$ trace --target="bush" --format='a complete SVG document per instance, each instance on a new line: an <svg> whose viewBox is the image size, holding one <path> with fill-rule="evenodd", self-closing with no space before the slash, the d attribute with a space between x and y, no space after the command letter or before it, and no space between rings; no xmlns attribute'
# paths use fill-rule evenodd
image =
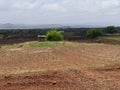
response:
<svg viewBox="0 0 120 90"><path fill-rule="evenodd" d="M96 38L103 35L103 32L101 30L97 29L90 29L92 30L88 30L87 33L87 37L90 38Z"/></svg>
<svg viewBox="0 0 120 90"><path fill-rule="evenodd" d="M107 28L105 29L107 33L114 34L112 33L117 33L116 27L112 26L107 26L109 27L105 27Z"/></svg>
<svg viewBox="0 0 120 90"><path fill-rule="evenodd" d="M62 41L63 39L63 35L55 29L51 29L53 30L48 31L46 35L46 40L49 41Z"/></svg>

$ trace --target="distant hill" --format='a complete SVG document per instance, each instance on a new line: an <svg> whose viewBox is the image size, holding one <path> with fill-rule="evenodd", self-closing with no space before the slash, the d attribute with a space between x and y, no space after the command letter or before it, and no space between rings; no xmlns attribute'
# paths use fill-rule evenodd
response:
<svg viewBox="0 0 120 90"><path fill-rule="evenodd" d="M0 29L40 29L53 28L91 28L98 27L102 27L104 26L90 25L67 25L53 24L45 24L35 25L21 24L15 24L9 23L1 24L0 22Z"/></svg>
<svg viewBox="0 0 120 90"><path fill-rule="evenodd" d="M5 24L0 24L0 29L38 29L51 28L68 28L68 26L61 25L57 24L48 24L34 25L20 24L15 24L7 23Z"/></svg>

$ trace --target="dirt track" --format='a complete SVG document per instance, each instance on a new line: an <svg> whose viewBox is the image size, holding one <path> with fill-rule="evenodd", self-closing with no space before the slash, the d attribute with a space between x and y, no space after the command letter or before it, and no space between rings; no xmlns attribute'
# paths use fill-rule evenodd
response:
<svg viewBox="0 0 120 90"><path fill-rule="evenodd" d="M119 67L120 59L120 46L116 46L101 44L81 44L80 46L68 47L64 47L44 48L39 47L33 48L24 48L12 49L0 52L0 69L1 73L0 86L0 90L120 90L120 65Z"/></svg>

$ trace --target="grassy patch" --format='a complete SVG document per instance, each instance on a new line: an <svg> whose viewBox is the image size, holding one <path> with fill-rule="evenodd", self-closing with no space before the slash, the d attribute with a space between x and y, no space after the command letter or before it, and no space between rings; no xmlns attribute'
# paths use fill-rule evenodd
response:
<svg viewBox="0 0 120 90"><path fill-rule="evenodd" d="M57 42L39 42L35 41L37 42L31 42L30 45L32 47L49 47L62 46L62 44Z"/></svg>
<svg viewBox="0 0 120 90"><path fill-rule="evenodd" d="M100 67L104 67L106 65L102 64L92 64L88 66L88 69L95 69Z"/></svg>
<svg viewBox="0 0 120 90"><path fill-rule="evenodd" d="M118 36L103 36L102 39L115 40L119 41L120 39L120 35Z"/></svg>
<svg viewBox="0 0 120 90"><path fill-rule="evenodd" d="M19 48L24 47L24 48L37 47L52 47L65 46L71 46L72 47L84 45L92 45L88 43L83 43L73 42L61 41L59 42L55 41L57 42L53 41L55 42L49 41L41 42L35 41L31 41L33 42L29 42L17 44L14 44L10 45L12 44L8 45L10 44L4 45L3 44L0 48L0 50L9 49ZM95 44L96 46L96 43Z"/></svg>
<svg viewBox="0 0 120 90"><path fill-rule="evenodd" d="M19 44L14 44L10 45L7 45L1 46L1 49L7 49L18 48L19 46Z"/></svg>
<svg viewBox="0 0 120 90"><path fill-rule="evenodd" d="M114 45L120 45L120 41L116 41L116 42L111 43Z"/></svg>

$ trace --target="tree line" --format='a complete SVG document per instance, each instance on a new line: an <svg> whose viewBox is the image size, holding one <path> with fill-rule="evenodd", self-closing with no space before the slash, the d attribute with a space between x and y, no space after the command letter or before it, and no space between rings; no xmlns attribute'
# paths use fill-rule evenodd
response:
<svg viewBox="0 0 120 90"><path fill-rule="evenodd" d="M109 26L105 28L62 28L56 29L56 31L64 31L64 33L62 34L64 37L65 38L75 36L77 36L85 38L95 38L102 35L111 34L120 33L120 29L119 27ZM37 39L37 35L46 35L48 31L51 31L51 29L17 29L15 30L0 30L0 40L16 38L16 39L23 38L23 39L26 38L33 38ZM55 29L54 31L53 29L54 32L55 34Z"/></svg>

